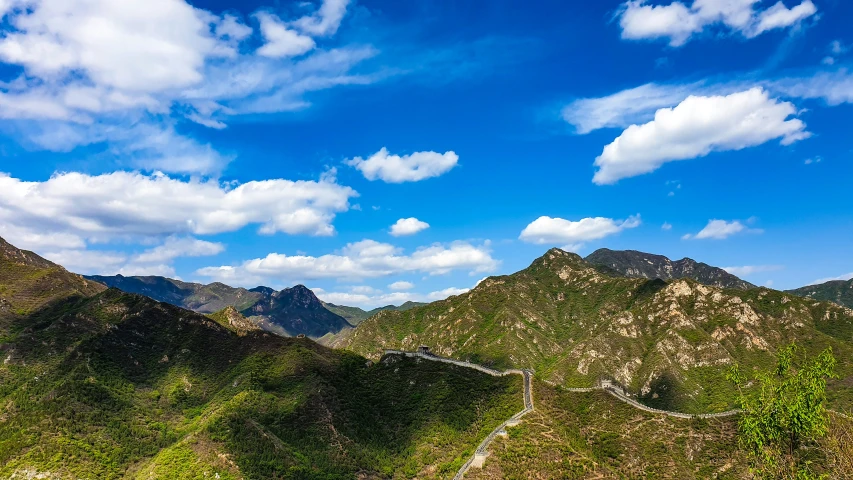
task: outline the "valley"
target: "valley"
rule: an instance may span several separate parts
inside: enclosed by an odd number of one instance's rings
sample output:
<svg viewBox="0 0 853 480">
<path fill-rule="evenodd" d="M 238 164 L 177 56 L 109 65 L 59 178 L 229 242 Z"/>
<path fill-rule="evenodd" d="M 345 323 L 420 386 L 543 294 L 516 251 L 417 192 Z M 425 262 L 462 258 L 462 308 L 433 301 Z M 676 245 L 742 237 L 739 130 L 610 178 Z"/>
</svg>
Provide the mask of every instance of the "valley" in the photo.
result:
<svg viewBox="0 0 853 480">
<path fill-rule="evenodd" d="M 738 447 L 734 387 L 724 377 L 733 362 L 762 368 L 772 363 L 776 347 L 795 340 L 811 352 L 830 344 L 838 359 L 838 378 L 830 381 L 828 398 L 836 428 L 846 428 L 851 400 L 851 342 L 853 314 L 848 308 L 767 289 L 707 286 L 689 276 L 667 280 L 634 277 L 554 248 L 516 275 L 486 278 L 473 291 L 430 304 L 376 309 L 370 317 L 327 336 L 335 350 L 279 326 L 300 325 L 301 331 L 321 332 L 326 311 L 358 313 L 355 308 L 323 304 L 306 288 L 242 290 L 220 285 L 215 290 L 155 279 L 130 279 L 131 288 L 171 300 L 166 302 L 104 286 L 4 242 L 0 267 L 0 356 L 0 476 L 7 478 L 210 478 L 532 478 L 652 476 L 663 478 L 743 478 L 749 463 Z M 828 469 L 839 460 L 826 453 L 819 468 Z M 173 305 L 194 303 L 205 315 Z M 414 354 L 420 345 L 428 345 L 436 354 Z"/>
</svg>

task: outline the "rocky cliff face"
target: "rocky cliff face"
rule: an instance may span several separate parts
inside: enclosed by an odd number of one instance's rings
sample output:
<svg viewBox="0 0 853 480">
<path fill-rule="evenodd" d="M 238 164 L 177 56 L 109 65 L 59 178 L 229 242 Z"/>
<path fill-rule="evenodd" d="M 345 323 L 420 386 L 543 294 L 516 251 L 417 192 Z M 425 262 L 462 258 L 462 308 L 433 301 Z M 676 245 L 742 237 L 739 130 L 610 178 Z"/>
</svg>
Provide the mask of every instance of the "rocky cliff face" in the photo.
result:
<svg viewBox="0 0 853 480">
<path fill-rule="evenodd" d="M 337 345 L 374 358 L 385 348 L 411 350 L 422 344 L 431 346 L 436 354 L 499 366 L 534 368 L 540 379 L 571 387 L 589 386 L 602 378 L 614 379 L 653 406 L 690 411 L 722 411 L 731 407 L 730 399 L 736 398 L 724 376 L 735 361 L 750 367 L 771 363 L 777 347 L 796 340 L 815 350 L 832 345 L 840 359 L 853 353 L 853 311 L 833 304 L 804 299 L 786 293 L 765 289 L 736 290 L 703 285 L 689 278 L 669 281 L 611 276 L 575 255 L 554 248 L 528 268 L 513 275 L 487 278 L 469 293 L 404 312 L 381 312 L 337 340 Z M 851 358 L 840 363 L 841 386 L 853 381 Z"/>
<path fill-rule="evenodd" d="M 351 328 L 350 324 L 342 317 L 329 311 L 310 289 L 302 285 L 298 285 L 264 297 L 250 307 L 242 311 L 249 319 L 258 323 L 265 329 L 289 336 L 304 335 L 315 338 L 319 338 L 328 333 L 335 334 L 346 328 Z"/>
<path fill-rule="evenodd" d="M 632 250 L 620 251 L 615 251 L 607 249 L 599 249 L 585 258 L 588 263 L 604 267 L 614 272 L 627 277 L 652 279 L 659 278 L 664 280 L 685 279 L 691 279 L 705 285 L 727 288 L 748 289 L 756 286 L 727 272 L 721 268 L 711 266 L 689 258 L 673 261 L 666 257 Z"/>
</svg>

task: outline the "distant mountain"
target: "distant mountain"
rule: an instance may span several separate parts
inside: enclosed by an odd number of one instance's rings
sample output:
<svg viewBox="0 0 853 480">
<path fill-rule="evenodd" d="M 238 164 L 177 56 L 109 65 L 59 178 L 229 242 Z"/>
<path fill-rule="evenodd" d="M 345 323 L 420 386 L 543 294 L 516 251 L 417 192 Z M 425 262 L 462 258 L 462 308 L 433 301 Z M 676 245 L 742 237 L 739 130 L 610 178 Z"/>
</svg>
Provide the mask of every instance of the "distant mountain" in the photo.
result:
<svg viewBox="0 0 853 480">
<path fill-rule="evenodd" d="M 800 296 L 810 298 L 817 300 L 831 301 L 849 308 L 853 308 L 853 279 L 845 281 L 831 281 L 821 284 L 807 286 L 788 291 L 791 293 Z"/>
<path fill-rule="evenodd" d="M 525 269 L 511 275 L 486 278 L 468 293 L 402 312 L 382 311 L 334 339 L 331 344 L 376 359 L 384 349 L 412 350 L 426 344 L 439 355 L 502 367 L 534 368 L 539 379 L 570 387 L 592 386 L 600 378 L 614 379 L 651 406 L 691 412 L 723 411 L 732 407 L 736 396 L 725 376 L 735 362 L 749 369 L 771 365 L 778 347 L 796 340 L 812 354 L 831 345 L 839 361 L 837 372 L 841 379 L 831 382 L 835 397 L 853 403 L 853 311 L 828 302 L 816 302 L 767 288 L 727 289 L 703 285 L 691 279 L 661 280 L 610 275 L 574 254 L 553 248 Z"/>
<path fill-rule="evenodd" d="M 233 306 L 239 310 L 243 310 L 250 307 L 270 292 L 275 292 L 267 287 L 260 287 L 250 290 L 242 288 L 235 288 L 218 282 L 206 285 L 195 283 L 190 283 L 159 276 L 140 276 L 126 277 L 121 275 L 111 276 L 94 276 L 85 277 L 113 288 L 117 288 L 128 293 L 133 293 L 143 295 L 153 299 L 205 314 L 217 312 L 228 306 Z"/>
<path fill-rule="evenodd" d="M 72 273 L 32 252 L 18 249 L 0 237 L 0 317 L 9 317 L 29 314 L 56 300 L 73 296 L 90 296 L 105 290 L 104 286 Z"/>
<path fill-rule="evenodd" d="M 351 325 L 342 317 L 326 309 L 310 290 L 301 285 L 278 292 L 269 287 L 261 286 L 250 289 L 232 287 L 218 282 L 209 284 L 190 283 L 158 276 L 133 277 L 117 276 L 91 276 L 87 278 L 126 292 L 143 295 L 153 299 L 205 314 L 211 314 L 232 306 L 250 322 L 265 330 L 287 336 L 306 335 L 316 339 L 328 333 L 335 334 Z"/>
<path fill-rule="evenodd" d="M 616 251 L 603 248 L 595 251 L 584 259 L 589 263 L 603 267 L 626 277 L 637 278 L 671 280 L 688 278 L 696 281 L 704 285 L 726 288 L 748 289 L 757 287 L 719 268 L 702 263 L 689 258 L 673 261 L 666 257 L 632 250 Z"/>
<path fill-rule="evenodd" d="M 351 325 L 355 326 L 368 318 L 381 311 L 389 310 L 396 311 L 403 311 L 420 306 L 425 305 L 425 303 L 408 301 L 399 306 L 389 305 L 379 307 L 366 311 L 358 307 L 353 307 L 337 305 L 331 303 L 323 302 L 324 306 L 329 310 L 345 318 Z"/>
<path fill-rule="evenodd" d="M 335 334 L 346 328 L 353 327 L 343 317 L 328 310 L 310 289 L 302 285 L 297 285 L 290 288 L 264 296 L 250 307 L 240 311 L 244 315 L 256 322 L 264 329 L 288 336 L 303 334 L 313 338 L 318 338 L 329 333 Z"/>
</svg>

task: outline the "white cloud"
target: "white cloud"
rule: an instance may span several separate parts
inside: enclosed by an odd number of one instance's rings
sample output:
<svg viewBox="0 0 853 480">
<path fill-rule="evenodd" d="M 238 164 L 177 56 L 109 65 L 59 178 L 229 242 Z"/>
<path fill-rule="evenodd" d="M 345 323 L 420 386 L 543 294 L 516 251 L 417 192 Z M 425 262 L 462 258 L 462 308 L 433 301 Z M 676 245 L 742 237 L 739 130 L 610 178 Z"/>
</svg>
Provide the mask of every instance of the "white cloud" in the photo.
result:
<svg viewBox="0 0 853 480">
<path fill-rule="evenodd" d="M 209 14 L 182 1 L 168 0 L 124 0 L 120 3 L 109 0 L 36 0 L 14 2 L 16 7 L 26 7 L 8 18 L 13 28 L 0 42 L 0 56 L 5 62 L 20 65 L 37 78 L 60 78 L 71 72 L 82 72 L 95 83 L 105 87 L 138 92 L 185 87 L 201 81 L 206 58 L 227 56 L 235 54 L 211 32 Z"/>
<path fill-rule="evenodd" d="M 395 291 L 403 291 L 412 289 L 415 285 L 413 283 L 406 281 L 398 281 L 388 285 L 388 288 Z"/>
<path fill-rule="evenodd" d="M 658 110 L 653 121 L 642 125 L 632 125 L 610 144 L 606 146 L 594 164 L 599 168 L 592 181 L 597 184 L 612 184 L 621 179 L 652 172 L 668 162 L 705 156 L 714 151 L 738 150 L 759 145 L 774 139 L 780 139 L 784 146 L 809 137 L 805 124 L 801 120 L 790 117 L 798 112 L 793 104 L 770 98 L 767 92 L 760 88 L 754 88 L 749 90 L 724 96 L 690 96 L 675 107 Z"/>
<path fill-rule="evenodd" d="M 845 281 L 853 279 L 853 272 L 843 274 L 839 276 L 833 277 L 829 277 L 815 280 L 809 285 L 816 285 L 824 283 L 831 281 Z"/>
<path fill-rule="evenodd" d="M 390 227 L 390 234 L 395 237 L 412 235 L 427 229 L 430 225 L 427 223 L 419 220 L 416 218 L 412 217 L 410 218 L 400 219 Z"/>
<path fill-rule="evenodd" d="M 449 287 L 444 289 L 427 293 L 403 292 L 364 294 L 349 292 L 333 292 L 327 291 L 321 288 L 312 288 L 317 297 L 326 302 L 339 305 L 356 306 L 366 309 L 374 308 L 389 305 L 400 305 L 409 301 L 426 303 L 445 299 L 451 296 L 463 294 L 468 292 L 472 289 L 466 288 Z"/>
<path fill-rule="evenodd" d="M 665 231 L 669 231 L 672 230 L 672 226 L 670 223 L 666 222 L 661 226 L 661 229 Z"/>
<path fill-rule="evenodd" d="M 220 243 L 210 242 L 190 237 L 183 237 L 169 236 L 163 244 L 146 251 L 134 257 L 133 261 L 136 263 L 159 263 L 168 262 L 180 257 L 190 257 L 211 256 L 219 254 L 225 250 L 225 246 Z"/>
<path fill-rule="evenodd" d="M 438 291 L 432 292 L 427 296 L 432 300 L 442 300 L 448 297 L 453 296 L 460 295 L 468 292 L 472 289 L 466 288 L 459 288 L 451 287 Z"/>
<path fill-rule="evenodd" d="M 667 107 L 677 104 L 697 89 L 701 88 L 699 84 L 683 85 L 659 85 L 651 83 L 624 90 L 611 95 L 599 98 L 584 98 L 576 100 L 562 109 L 562 117 L 565 121 L 574 126 L 578 134 L 585 134 L 598 129 L 605 128 L 622 127 L 648 119 L 651 112 L 663 107 Z"/>
<path fill-rule="evenodd" d="M 805 165 L 816 164 L 814 163 L 819 163 L 823 160 L 822 159 L 820 156 L 816 156 L 818 157 L 810 158 L 806 159 L 804 162 Z"/>
<path fill-rule="evenodd" d="M 725 239 L 733 235 L 740 233 L 763 233 L 763 230 L 749 228 L 741 222 L 736 220 L 730 222 L 728 221 L 715 219 L 710 221 L 701 231 L 694 235 L 690 234 L 683 235 L 682 239 Z"/>
<path fill-rule="evenodd" d="M 330 35 L 335 33 L 339 27 L 341 22 L 345 15 L 350 0 L 323 0 L 322 4 L 318 11 L 311 15 L 303 17 L 293 22 L 293 25 L 301 31 L 311 35 L 324 36 Z"/>
<path fill-rule="evenodd" d="M 254 17 L 260 26 L 257 32 L 234 14 L 217 15 L 179 0 L 10 0 L 0 30 L 0 61 L 8 64 L 10 71 L 23 71 L 17 79 L 0 83 L 0 117 L 6 130 L 27 147 L 67 152 L 78 146 L 103 143 L 118 158 L 144 156 L 135 166 L 169 172 L 214 175 L 231 159 L 214 151 L 207 144 L 188 152 L 187 143 L 194 140 L 174 134 L 173 124 L 183 118 L 214 129 L 225 129 L 227 120 L 235 115 L 292 111 L 309 107 L 305 94 L 342 85 L 358 85 L 376 82 L 391 74 L 385 72 L 353 73 L 355 67 L 378 52 L 370 45 L 346 45 L 328 50 L 311 37 L 333 35 L 346 13 L 347 0 L 326 0 L 316 12 L 288 22 L 261 11 Z M 161 130 L 174 145 L 162 146 L 154 152 L 133 150 L 131 146 L 152 141 L 140 124 Z M 251 46 L 262 41 L 263 45 L 255 51 Z"/>
<path fill-rule="evenodd" d="M 780 265 L 748 265 L 744 266 L 737 266 L 723 267 L 723 270 L 727 271 L 727 272 L 737 276 L 749 276 L 758 273 L 782 270 L 784 267 Z"/>
<path fill-rule="evenodd" d="M 347 211 L 349 198 L 358 195 L 352 188 L 339 185 L 331 173 L 316 181 L 292 181 L 280 179 L 248 182 L 240 185 L 223 185 L 214 181 L 180 180 L 162 174 L 148 175 L 130 172 L 117 172 L 103 175 L 90 175 L 79 173 L 60 173 L 43 182 L 28 182 L 0 173 L 0 224 L 16 232 L 22 248 L 37 247 L 48 244 L 67 247 L 80 245 L 81 239 L 101 241 L 122 237 L 160 237 L 169 235 L 212 234 L 237 230 L 251 224 L 260 225 L 261 234 L 281 232 L 290 234 L 331 235 L 335 232 L 332 222 L 336 213 Z M 39 232 L 41 237 L 33 237 L 31 232 Z"/>
<path fill-rule="evenodd" d="M 521 233 L 519 237 L 522 241 L 537 244 L 567 244 L 564 249 L 571 251 L 578 250 L 584 242 L 600 239 L 618 233 L 623 230 L 638 227 L 641 223 L 640 215 L 636 215 L 621 221 L 603 217 L 585 218 L 578 221 L 574 221 L 544 216 L 540 217 L 528 225 Z"/>
<path fill-rule="evenodd" d="M 795 26 L 816 13 L 817 9 L 811 0 L 806 0 L 789 10 L 781 1 L 764 10 L 755 10 L 754 5 L 760 0 L 694 0 L 689 8 L 685 3 L 678 1 L 665 5 L 649 5 L 646 0 L 629 0 L 623 4 L 619 15 L 623 39 L 644 40 L 668 38 L 670 46 L 679 47 L 688 42 L 693 36 L 702 32 L 708 27 L 720 26 L 741 34 L 748 39 L 770 30 Z"/>
<path fill-rule="evenodd" d="M 384 146 L 380 151 L 366 159 L 358 157 L 348 160 L 345 163 L 359 170 L 370 181 L 380 179 L 385 182 L 390 183 L 417 182 L 425 179 L 439 176 L 449 171 L 457 165 L 458 157 L 452 150 L 442 154 L 432 151 L 416 152 L 410 155 L 399 156 L 390 154 Z"/>
<path fill-rule="evenodd" d="M 381 291 L 369 286 L 364 285 L 362 286 L 354 286 L 349 288 L 350 292 L 357 294 L 374 294 L 381 293 Z"/>
<path fill-rule="evenodd" d="M 301 35 L 297 32 L 288 28 L 277 16 L 263 12 L 259 12 L 256 16 L 260 23 L 260 27 L 266 43 L 256 51 L 258 54 L 266 57 L 277 58 L 298 56 L 306 53 L 314 49 L 316 45 L 313 39 L 309 36 Z"/>
<path fill-rule="evenodd" d="M 465 242 L 454 242 L 448 245 L 435 244 L 420 248 L 408 255 L 403 254 L 403 250 L 393 245 L 369 240 L 347 244 L 340 252 L 317 257 L 305 255 L 291 255 L 271 253 L 265 257 L 246 261 L 238 266 L 207 267 L 196 271 L 199 275 L 223 281 L 238 279 L 242 277 L 254 278 L 277 279 L 285 283 L 304 280 L 327 279 L 357 279 L 381 277 L 405 273 L 417 272 L 433 275 L 445 274 L 455 270 L 466 270 L 473 273 L 493 271 L 500 263 L 491 256 L 487 245 L 475 245 Z"/>
</svg>

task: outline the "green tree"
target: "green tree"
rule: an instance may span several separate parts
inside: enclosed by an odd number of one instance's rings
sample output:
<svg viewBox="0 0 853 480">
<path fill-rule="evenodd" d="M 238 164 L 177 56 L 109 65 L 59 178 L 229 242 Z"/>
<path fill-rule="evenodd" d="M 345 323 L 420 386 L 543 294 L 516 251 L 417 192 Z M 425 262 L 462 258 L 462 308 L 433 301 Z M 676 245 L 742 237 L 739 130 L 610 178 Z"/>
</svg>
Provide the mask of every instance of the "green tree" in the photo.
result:
<svg viewBox="0 0 853 480">
<path fill-rule="evenodd" d="M 836 377 L 834 372 L 836 361 L 830 347 L 810 361 L 796 344 L 792 344 L 780 349 L 774 370 L 757 373 L 749 384 L 737 363 L 727 377 L 738 387 L 740 408 L 742 413 L 739 424 L 739 441 L 750 456 L 754 473 L 758 478 L 773 479 L 807 479 L 820 478 L 811 468 L 810 454 L 816 440 L 826 435 L 828 426 L 828 417 L 825 407 L 827 379 Z"/>
</svg>

